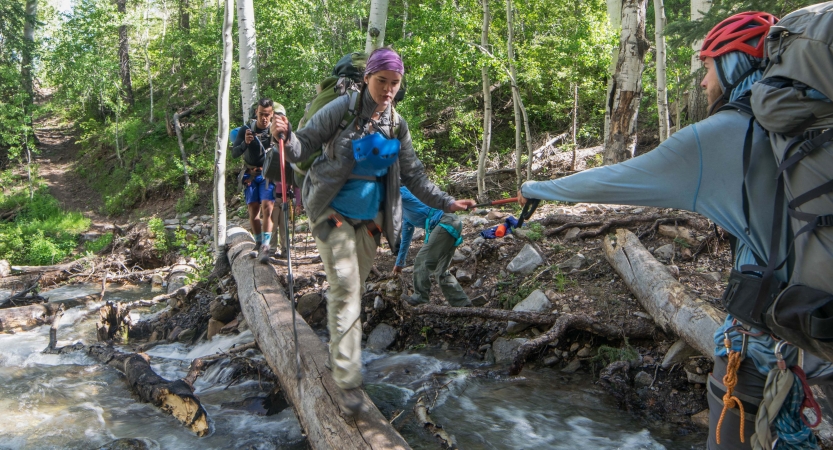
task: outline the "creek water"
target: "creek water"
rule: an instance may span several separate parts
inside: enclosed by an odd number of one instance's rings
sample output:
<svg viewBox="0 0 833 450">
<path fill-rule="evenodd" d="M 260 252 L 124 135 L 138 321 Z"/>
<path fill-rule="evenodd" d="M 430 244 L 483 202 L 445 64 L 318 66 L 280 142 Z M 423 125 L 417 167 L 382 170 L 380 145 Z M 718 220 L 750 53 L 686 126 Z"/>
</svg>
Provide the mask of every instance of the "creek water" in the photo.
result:
<svg viewBox="0 0 833 450">
<path fill-rule="evenodd" d="M 97 363 L 82 352 L 51 356 L 40 353 L 48 344 L 48 325 L 24 332 L 0 335 L 0 449 L 96 448 L 119 438 L 142 438 L 153 448 L 168 449 L 297 449 L 308 448 L 298 421 L 290 407 L 270 416 L 262 415 L 268 388 L 257 381 L 233 382 L 231 368 L 220 363 L 211 367 L 195 382 L 195 389 L 212 422 L 212 434 L 199 439 L 172 418 L 151 405 L 137 402 L 117 370 Z M 397 411 L 407 411 L 395 423 L 414 449 L 437 449 L 437 442 L 408 413 L 422 394 L 429 396 L 432 416 L 455 440 L 461 449 L 705 449 L 703 434 L 680 436 L 674 429 L 643 423 L 617 408 L 615 402 L 585 375 L 566 375 L 554 370 L 525 370 L 522 377 L 503 378 L 475 375 L 482 362 L 467 360 L 459 353 L 432 348 L 400 353 L 364 354 L 366 389 L 382 412 L 389 418 Z M 222 336 L 191 346 L 180 343 L 160 345 L 148 350 L 154 370 L 168 380 L 186 376 L 191 360 L 253 340 L 250 331 L 231 336 Z M 59 345 L 95 342 L 95 322 L 100 303 L 94 302 L 69 308 L 60 321 Z M 147 287 L 109 288 L 107 300 L 128 301 L 153 296 Z M 149 309 L 132 311 L 133 322 L 154 314 Z M 79 297 L 87 296 L 91 287 L 78 286 Z M 71 291 L 63 297 L 73 298 Z"/>
</svg>

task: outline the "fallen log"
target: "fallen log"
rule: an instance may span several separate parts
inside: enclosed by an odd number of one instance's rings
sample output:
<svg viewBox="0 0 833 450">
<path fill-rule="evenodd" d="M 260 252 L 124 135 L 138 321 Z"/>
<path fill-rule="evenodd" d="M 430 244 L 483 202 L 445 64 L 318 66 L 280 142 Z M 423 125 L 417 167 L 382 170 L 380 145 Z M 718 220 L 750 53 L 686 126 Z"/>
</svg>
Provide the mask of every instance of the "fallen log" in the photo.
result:
<svg viewBox="0 0 833 450">
<path fill-rule="evenodd" d="M 51 319 L 54 314 L 54 304 L 43 303 L 41 304 L 35 304 L 13 308 L 8 308 L 0 309 L 0 332 L 4 332 L 25 331 L 51 322 Z"/>
<path fill-rule="evenodd" d="M 77 266 L 83 265 L 89 258 L 85 257 L 74 261 L 62 264 L 45 266 L 11 266 L 12 272 L 26 274 L 30 274 L 49 272 L 57 272 L 68 271 Z"/>
<path fill-rule="evenodd" d="M 67 346 L 57 347 L 57 333 L 59 326 L 61 317 L 63 316 L 63 305 L 61 304 L 58 308 L 53 317 L 49 335 L 49 342 L 46 348 L 41 352 L 47 354 L 61 354 L 68 353 L 85 349 L 84 343 L 78 342 Z"/>
<path fill-rule="evenodd" d="M 294 301 L 289 303 L 274 266 L 257 263 L 255 259 L 247 256 L 254 246 L 253 237 L 242 228 L 234 227 L 228 230 L 228 256 L 237 285 L 242 312 L 266 360 L 278 379 L 302 426 L 312 449 L 404 449 L 411 448 L 363 392 L 365 410 L 354 418 L 344 418 L 337 403 L 338 389 L 325 365 L 329 356 L 326 346 L 297 313 L 295 323 L 297 328 L 302 378 L 297 380 L 292 324 Z"/>
<path fill-rule="evenodd" d="M 123 374 L 132 391 L 137 394 L 142 401 L 154 404 L 165 412 L 173 416 L 198 436 L 204 436 L 210 432 L 210 426 L 207 415 L 199 400 L 193 393 L 190 386 L 183 380 L 170 381 L 161 377 L 153 371 L 147 359 L 147 355 L 121 352 L 105 345 L 91 345 L 88 350 L 88 354 L 100 362 L 115 368 Z"/>
<path fill-rule="evenodd" d="M 442 448 L 452 449 L 456 449 L 457 447 L 449 434 L 429 416 L 429 407 L 427 406 L 425 396 L 420 396 L 414 408 L 414 412 L 417 419 L 423 426 L 427 430 L 434 436 L 440 440 L 440 444 Z"/>
<path fill-rule="evenodd" d="M 575 329 L 582 330 L 611 339 L 622 339 L 626 338 L 645 339 L 653 337 L 655 328 L 653 324 L 640 321 L 633 323 L 627 323 L 621 326 L 602 323 L 586 315 L 564 314 L 559 318 L 548 332 L 524 343 L 515 351 L 513 362 L 509 370 L 510 375 L 516 375 L 521 372 L 528 356 L 535 351 L 559 338 L 568 331 Z"/>
<path fill-rule="evenodd" d="M 226 352 L 218 353 L 197 358 L 192 361 L 189 368 L 189 372 L 183 380 L 188 384 L 193 387 L 196 380 L 204 370 L 223 358 L 228 358 L 233 357 L 234 354 L 241 353 L 249 349 L 257 348 L 257 342 L 251 342 L 242 345 L 234 346 Z"/>
<path fill-rule="evenodd" d="M 558 314 L 542 314 L 530 312 L 477 307 L 448 307 L 428 304 L 415 307 L 409 305 L 405 302 L 401 302 L 405 309 L 415 315 L 425 315 L 429 314 L 453 317 L 472 317 L 502 321 L 509 321 L 520 322 L 535 325 L 550 325 L 555 323 L 558 318 Z"/>
<path fill-rule="evenodd" d="M 38 276 L 29 286 L 1 301 L 0 302 L 0 308 L 20 306 L 27 304 L 46 302 L 48 300 L 35 292 L 38 288 L 41 275 Z"/>
<path fill-rule="evenodd" d="M 667 332 L 673 332 L 702 354 L 710 357 L 714 350 L 713 334 L 725 319 L 725 314 L 702 300 L 691 296 L 682 284 L 677 281 L 663 264 L 656 260 L 633 233 L 625 229 L 618 229 L 614 238 L 606 237 L 603 244 L 606 258 L 649 314 L 660 327 Z"/>
</svg>

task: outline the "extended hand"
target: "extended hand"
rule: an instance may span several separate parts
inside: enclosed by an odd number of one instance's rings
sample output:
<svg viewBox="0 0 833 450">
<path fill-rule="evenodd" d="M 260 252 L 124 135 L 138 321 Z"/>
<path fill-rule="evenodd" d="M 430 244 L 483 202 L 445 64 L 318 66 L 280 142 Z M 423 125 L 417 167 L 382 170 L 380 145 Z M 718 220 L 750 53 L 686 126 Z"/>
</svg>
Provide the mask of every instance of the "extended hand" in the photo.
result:
<svg viewBox="0 0 833 450">
<path fill-rule="evenodd" d="M 285 139 L 289 130 L 289 123 L 287 117 L 281 114 L 274 114 L 271 126 L 271 135 L 277 139 L 281 135 L 283 135 Z"/>
<path fill-rule="evenodd" d="M 476 201 L 472 199 L 465 199 L 463 200 L 456 200 L 450 207 L 450 212 L 462 211 L 467 209 L 476 205 Z"/>
<path fill-rule="evenodd" d="M 522 192 L 523 191 L 519 190 L 517 192 L 518 203 L 522 206 L 523 206 L 526 204 L 527 200 L 524 196 L 523 198 Z"/>
<path fill-rule="evenodd" d="M 399 266 L 394 266 L 392 273 L 395 275 L 402 273 L 403 268 Z"/>
<path fill-rule="evenodd" d="M 254 140 L 254 136 L 251 130 L 247 128 L 245 131 L 245 135 L 244 139 L 246 144 L 248 145 L 249 144 Z"/>
</svg>

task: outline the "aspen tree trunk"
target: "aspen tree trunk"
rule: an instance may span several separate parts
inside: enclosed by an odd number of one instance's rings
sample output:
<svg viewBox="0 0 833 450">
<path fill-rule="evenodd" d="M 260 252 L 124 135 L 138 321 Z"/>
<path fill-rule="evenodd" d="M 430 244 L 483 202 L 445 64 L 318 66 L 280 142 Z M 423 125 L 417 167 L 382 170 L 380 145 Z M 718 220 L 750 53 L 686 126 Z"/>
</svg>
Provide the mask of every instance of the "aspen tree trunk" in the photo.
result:
<svg viewBox="0 0 833 450">
<path fill-rule="evenodd" d="M 153 81 L 148 50 L 149 42 L 149 29 L 150 27 L 148 22 L 150 6 L 150 1 L 146 1 L 146 8 L 144 16 L 144 24 L 145 28 L 143 45 L 145 61 L 145 66 L 147 74 L 149 89 L 150 110 L 149 115 L 149 123 L 154 123 L 154 92 Z"/>
<path fill-rule="evenodd" d="M 118 27 L 119 41 L 119 49 L 120 75 L 122 83 L 122 96 L 124 101 L 128 103 L 131 107 L 134 106 L 134 98 L 130 70 L 129 41 L 127 26 L 124 22 L 126 19 L 126 0 L 116 0 L 117 8 L 120 15 L 119 19 L 123 23 Z"/>
<path fill-rule="evenodd" d="M 403 15 L 402 32 L 403 38 L 407 37 L 406 32 L 406 27 L 408 19 L 408 2 L 407 0 L 403 0 Z"/>
<path fill-rule="evenodd" d="M 688 118 L 690 123 L 694 123 L 702 120 L 706 118 L 708 113 L 708 100 L 704 91 L 699 87 L 699 83 L 704 74 L 703 65 L 699 58 L 699 51 L 704 40 L 700 39 L 691 44 L 694 51 L 691 61 L 691 73 L 695 75 L 691 86 L 689 90 L 688 105 Z M 700 20 L 707 11 L 711 8 L 712 0 L 691 0 L 691 21 Z M 676 129 L 680 129 L 679 123 Z"/>
<path fill-rule="evenodd" d="M 237 0 L 239 41 L 239 64 L 242 106 L 244 122 L 248 124 L 250 107 L 258 101 L 258 80 L 255 21 L 253 0 Z"/>
<path fill-rule="evenodd" d="M 666 43 L 664 35 L 664 30 L 666 23 L 666 19 L 663 0 L 654 0 L 655 20 L 656 62 L 657 92 L 657 108 L 659 119 L 659 139 L 661 143 L 668 138 L 670 126 L 669 119 L 666 68 Z"/>
<path fill-rule="evenodd" d="M 189 9 L 190 5 L 188 0 L 179 0 L 179 25 L 182 30 L 189 32 L 190 30 L 190 14 Z"/>
<path fill-rule="evenodd" d="M 577 119 L 578 97 L 578 83 L 574 83 L 574 105 L 573 110 L 572 135 L 572 157 L 571 170 L 576 171 L 577 150 Z"/>
<path fill-rule="evenodd" d="M 609 24 L 611 31 L 616 34 L 621 34 L 622 8 L 622 0 L 606 0 Z M 614 76 L 616 72 L 616 67 L 619 55 L 619 47 L 614 45 L 611 55 L 611 62 L 609 70 L 609 75 L 606 98 L 610 99 L 614 88 Z M 610 128 L 611 108 L 612 105 L 607 101 L 605 107 L 604 130 L 604 143 L 608 140 Z"/>
<path fill-rule="evenodd" d="M 613 79 L 613 87 L 606 102 L 611 105 L 609 134 L 605 142 L 604 157 L 604 165 L 614 164 L 633 157 L 636 146 L 636 124 L 642 91 L 642 72 L 644 68 L 644 56 L 650 45 L 645 37 L 645 20 L 647 0 L 623 0 L 622 5 L 622 28 L 616 70 Z"/>
<path fill-rule="evenodd" d="M 485 172 L 486 158 L 489 151 L 492 131 L 492 103 L 490 85 L 490 79 L 488 71 L 488 65 L 484 64 L 481 70 L 483 89 L 484 106 L 483 123 L 483 138 L 478 161 L 477 179 L 478 193 L 478 197 L 479 201 L 486 201 Z M 481 46 L 488 49 L 488 40 L 490 17 L 488 6 L 488 0 L 481 0 L 483 5 L 483 17 L 481 41 Z"/>
<path fill-rule="evenodd" d="M 215 246 L 215 266 L 227 260 L 226 251 L 226 240 L 227 236 L 226 225 L 225 183 L 226 175 L 226 155 L 228 143 L 229 125 L 229 96 L 233 53 L 232 26 L 234 18 L 234 0 L 225 0 L 223 30 L 223 51 L 221 75 L 218 92 L 218 129 L 215 156 L 214 185 L 214 220 L 213 235 Z"/>
<path fill-rule="evenodd" d="M 34 36 L 37 17 L 37 0 L 27 0 L 25 6 L 24 43 L 22 54 L 22 68 L 23 82 L 28 98 L 24 109 L 28 116 L 34 97 L 34 86 L 32 69 L 32 65 L 34 46 Z"/>
<path fill-rule="evenodd" d="M 516 168 L 517 184 L 519 188 L 523 182 L 521 157 L 522 153 L 521 134 L 521 126 L 523 126 L 528 158 L 527 165 L 527 180 L 531 178 L 532 162 L 532 148 L 527 116 L 520 93 L 517 78 L 516 69 L 514 63 L 514 24 L 513 19 L 514 17 L 512 0 L 507 0 L 506 6 L 508 34 L 507 43 L 507 52 L 509 63 L 509 74 L 512 82 L 513 102 L 515 116 L 516 138 Z"/>
<path fill-rule="evenodd" d="M 365 52 L 369 54 L 375 49 L 383 46 L 384 42 L 386 22 L 389 0 L 372 0 L 370 8 L 369 19 Z"/>
</svg>

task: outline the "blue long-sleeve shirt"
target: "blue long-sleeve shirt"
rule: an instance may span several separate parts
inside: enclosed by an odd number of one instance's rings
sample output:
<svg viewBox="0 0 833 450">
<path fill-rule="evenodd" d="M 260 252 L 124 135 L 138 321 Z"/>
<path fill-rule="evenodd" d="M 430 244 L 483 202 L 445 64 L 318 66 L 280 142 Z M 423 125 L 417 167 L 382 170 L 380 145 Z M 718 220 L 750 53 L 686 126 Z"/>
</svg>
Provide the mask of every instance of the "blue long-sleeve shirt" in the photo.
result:
<svg viewBox="0 0 833 450">
<path fill-rule="evenodd" d="M 444 213 L 439 210 L 430 208 L 415 197 L 406 187 L 402 186 L 400 189 L 402 200 L 403 226 L 402 226 L 400 247 L 395 266 L 404 267 L 415 228 L 425 228 L 427 219 L 429 228 L 432 229 L 438 224 Z"/>
</svg>

